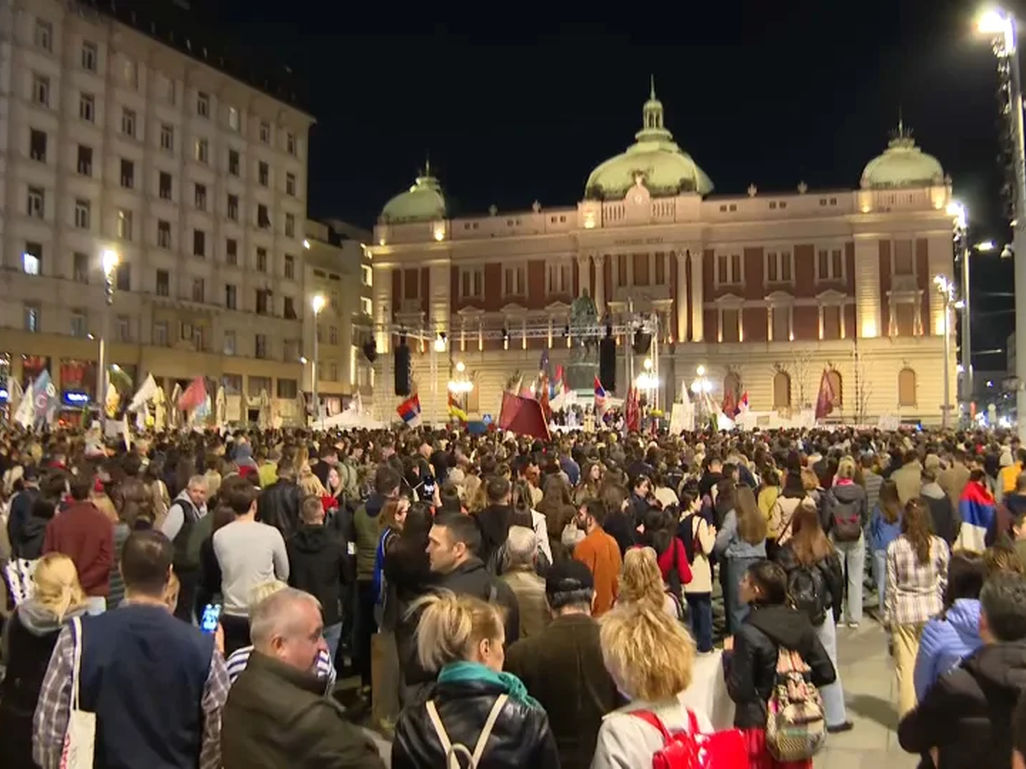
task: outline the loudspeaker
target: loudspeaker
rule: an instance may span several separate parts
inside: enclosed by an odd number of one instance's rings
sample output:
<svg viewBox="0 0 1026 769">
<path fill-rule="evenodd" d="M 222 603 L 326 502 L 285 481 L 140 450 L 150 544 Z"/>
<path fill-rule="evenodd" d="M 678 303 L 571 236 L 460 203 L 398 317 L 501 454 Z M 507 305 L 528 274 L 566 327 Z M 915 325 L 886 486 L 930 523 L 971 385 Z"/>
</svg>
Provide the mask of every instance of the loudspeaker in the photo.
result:
<svg viewBox="0 0 1026 769">
<path fill-rule="evenodd" d="M 616 387 L 616 343 L 614 338 L 610 336 L 606 336 L 600 340 L 600 366 L 599 379 L 604 389 L 608 391 L 615 391 Z"/>
<path fill-rule="evenodd" d="M 362 351 L 364 356 L 370 363 L 374 363 L 377 357 L 376 342 L 373 340 L 369 340 L 362 345 Z"/>
<path fill-rule="evenodd" d="M 399 345 L 395 348 L 394 365 L 394 391 L 396 396 L 410 396 L 410 350 L 405 340 L 405 337 L 401 337 Z"/>
<path fill-rule="evenodd" d="M 652 334 L 641 329 L 635 331 L 633 349 L 636 355 L 643 355 L 647 354 L 650 348 L 652 340 Z"/>
</svg>

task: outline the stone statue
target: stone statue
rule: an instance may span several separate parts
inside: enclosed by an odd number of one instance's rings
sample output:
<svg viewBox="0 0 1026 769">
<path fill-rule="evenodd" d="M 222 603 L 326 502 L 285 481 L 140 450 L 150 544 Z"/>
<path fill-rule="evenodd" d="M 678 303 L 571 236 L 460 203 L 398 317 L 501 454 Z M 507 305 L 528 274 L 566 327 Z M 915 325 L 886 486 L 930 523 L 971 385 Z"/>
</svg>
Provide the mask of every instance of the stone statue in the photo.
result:
<svg viewBox="0 0 1026 769">
<path fill-rule="evenodd" d="M 586 290 L 572 302 L 570 310 L 570 330 L 572 345 L 567 370 L 567 384 L 573 390 L 582 390 L 591 388 L 598 369 L 598 364 L 596 352 L 597 338 L 587 333 L 598 324 L 598 314 L 594 301 Z"/>
<path fill-rule="evenodd" d="M 589 348 L 595 344 L 595 338 L 591 336 L 581 336 L 580 332 L 594 327 L 598 322 L 598 312 L 594 301 L 589 295 L 586 288 L 582 294 L 571 303 L 570 312 L 570 329 L 575 342 L 574 350 L 580 345 L 576 344 L 579 339 L 582 345 Z"/>
</svg>

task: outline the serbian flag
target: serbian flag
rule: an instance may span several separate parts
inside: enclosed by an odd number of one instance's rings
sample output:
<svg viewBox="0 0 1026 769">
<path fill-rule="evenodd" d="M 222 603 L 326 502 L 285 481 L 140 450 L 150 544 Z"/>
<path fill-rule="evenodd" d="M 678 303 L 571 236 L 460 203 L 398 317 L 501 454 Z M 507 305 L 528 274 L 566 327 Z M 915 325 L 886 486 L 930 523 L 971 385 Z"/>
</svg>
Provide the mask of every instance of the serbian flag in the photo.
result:
<svg viewBox="0 0 1026 769">
<path fill-rule="evenodd" d="M 596 374 L 594 381 L 594 398 L 596 411 L 601 415 L 605 412 L 608 404 L 608 395 L 606 391 L 603 387 L 597 375 Z"/>
<path fill-rule="evenodd" d="M 179 398 L 177 402 L 178 409 L 182 411 L 190 411 L 198 407 L 206 402 L 207 396 L 205 384 L 203 377 L 196 377 L 188 386 Z"/>
<path fill-rule="evenodd" d="M 750 408 L 748 391 L 746 390 L 742 395 L 741 399 L 738 403 L 738 413 L 747 412 Z"/>
<path fill-rule="evenodd" d="M 519 396 L 504 391 L 498 423 L 498 428 L 519 434 L 532 436 L 540 440 L 548 441 L 551 437 L 547 423 L 542 412 L 541 404 L 536 399 Z"/>
<path fill-rule="evenodd" d="M 628 432 L 636 432 L 640 431 L 641 416 L 639 399 L 637 389 L 633 387 L 629 389 L 625 406 L 625 427 Z"/>
<path fill-rule="evenodd" d="M 398 414 L 409 427 L 414 428 L 421 426 L 421 408 L 418 394 L 414 394 L 406 400 L 399 404 L 396 410 Z"/>
<path fill-rule="evenodd" d="M 732 389 L 728 389 L 725 393 L 721 408 L 723 414 L 732 419 L 739 413 L 736 397 L 736 393 Z"/>
<path fill-rule="evenodd" d="M 823 419 L 832 412 L 836 396 L 833 390 L 832 384 L 828 375 L 828 371 L 824 369 L 821 379 L 815 410 L 815 415 L 816 419 Z"/>
</svg>

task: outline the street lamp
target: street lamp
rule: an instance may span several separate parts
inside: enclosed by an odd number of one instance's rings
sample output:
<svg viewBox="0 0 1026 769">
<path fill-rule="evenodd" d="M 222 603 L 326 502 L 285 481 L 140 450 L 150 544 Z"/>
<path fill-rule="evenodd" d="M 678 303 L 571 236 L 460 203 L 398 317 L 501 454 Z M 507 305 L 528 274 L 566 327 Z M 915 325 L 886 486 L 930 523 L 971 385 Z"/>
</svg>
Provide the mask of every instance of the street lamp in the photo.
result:
<svg viewBox="0 0 1026 769">
<path fill-rule="evenodd" d="M 318 378 L 319 348 L 318 350 L 319 315 L 326 305 L 327 301 L 323 294 L 315 294 L 310 301 L 314 316 L 313 355 L 311 368 L 312 382 L 312 395 L 314 414 L 314 423 L 320 416 L 320 412 L 318 396 Z"/>
<path fill-rule="evenodd" d="M 1016 329 L 1026 329 L 1026 244 L 1026 158 L 1024 154 L 1024 131 L 1020 68 L 1017 46 L 1017 20 L 1011 13 L 999 8 L 991 8 L 977 18 L 977 31 L 990 38 L 993 52 L 998 62 L 998 71 L 1001 82 L 1002 113 L 1010 122 L 1011 147 L 1015 178 L 1012 252 L 1020 256 L 1015 268 L 1014 286 L 1016 301 Z M 1018 435 L 1023 440 L 1026 436 L 1026 333 L 1016 333 L 1016 396 L 1018 419 Z"/>
<path fill-rule="evenodd" d="M 965 207 L 960 203 L 953 201 L 947 205 L 947 212 L 953 219 L 953 237 L 961 268 L 961 294 L 964 308 L 962 316 L 961 333 L 961 367 L 964 373 L 961 378 L 961 399 L 965 408 L 965 413 L 969 413 L 974 390 L 971 344 L 970 272 L 970 256 L 971 250 L 968 239 L 968 213 Z M 986 245 L 993 249 L 993 241 L 978 244 L 974 248 L 978 250 L 987 250 Z"/>
<path fill-rule="evenodd" d="M 943 395 L 944 401 L 942 405 L 942 428 L 946 429 L 949 423 L 950 401 L 950 344 L 949 319 L 951 307 L 955 304 L 954 295 L 954 285 L 945 275 L 939 274 L 934 276 L 934 285 L 943 298 L 943 330 L 944 340 Z"/>
<path fill-rule="evenodd" d="M 101 251 L 101 267 L 105 278 L 104 289 L 105 304 L 99 333 L 98 352 L 97 400 L 101 429 L 101 433 L 105 435 L 106 427 L 106 395 L 108 379 L 106 357 L 106 335 L 109 324 L 110 308 L 113 303 L 116 284 L 116 271 L 120 260 L 117 252 L 112 248 L 106 248 Z"/>
</svg>

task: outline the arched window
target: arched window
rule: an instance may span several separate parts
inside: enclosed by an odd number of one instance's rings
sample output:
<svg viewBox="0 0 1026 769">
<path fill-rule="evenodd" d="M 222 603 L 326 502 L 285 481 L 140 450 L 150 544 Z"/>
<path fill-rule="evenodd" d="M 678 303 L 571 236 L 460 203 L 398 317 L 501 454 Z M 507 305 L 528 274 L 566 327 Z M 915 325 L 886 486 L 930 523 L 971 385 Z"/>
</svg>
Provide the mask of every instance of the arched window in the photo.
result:
<svg viewBox="0 0 1026 769">
<path fill-rule="evenodd" d="M 732 394 L 735 404 L 740 395 L 740 378 L 735 372 L 728 372 L 724 378 L 723 383 L 723 390 L 724 398 L 726 398 L 728 394 Z"/>
<path fill-rule="evenodd" d="M 773 409 L 783 409 L 790 408 L 791 404 L 791 378 L 786 372 L 780 371 L 775 374 L 773 380 Z"/>
<path fill-rule="evenodd" d="M 917 400 L 916 394 L 917 389 L 916 374 L 913 369 L 906 367 L 899 371 L 898 378 L 898 403 L 899 407 L 912 407 L 916 406 Z"/>
<path fill-rule="evenodd" d="M 827 372 L 827 377 L 831 387 L 834 396 L 832 402 L 834 406 L 840 407 L 843 402 L 843 394 L 842 379 L 839 372 L 832 369 Z"/>
</svg>

